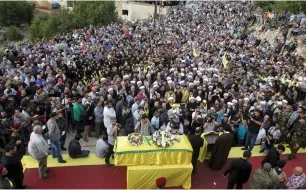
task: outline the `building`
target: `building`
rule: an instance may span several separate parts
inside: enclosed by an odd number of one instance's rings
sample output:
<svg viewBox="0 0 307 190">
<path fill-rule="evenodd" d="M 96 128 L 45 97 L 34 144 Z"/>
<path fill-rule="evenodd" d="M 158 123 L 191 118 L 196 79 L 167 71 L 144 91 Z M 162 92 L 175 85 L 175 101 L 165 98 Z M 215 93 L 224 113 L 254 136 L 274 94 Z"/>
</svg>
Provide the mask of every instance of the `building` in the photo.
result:
<svg viewBox="0 0 307 190">
<path fill-rule="evenodd" d="M 117 1 L 115 2 L 117 13 L 118 11 L 118 15 L 122 20 L 131 21 L 139 19 L 144 19 L 149 18 L 149 17 L 154 15 L 155 10 L 155 6 L 154 2 L 148 3 L 150 2 L 132 1 Z M 157 6 L 157 14 L 164 15 L 168 14 L 172 11 L 172 7 L 170 6 L 164 5 L 164 6 L 160 4 L 165 4 L 164 1 L 159 1 Z"/>
</svg>

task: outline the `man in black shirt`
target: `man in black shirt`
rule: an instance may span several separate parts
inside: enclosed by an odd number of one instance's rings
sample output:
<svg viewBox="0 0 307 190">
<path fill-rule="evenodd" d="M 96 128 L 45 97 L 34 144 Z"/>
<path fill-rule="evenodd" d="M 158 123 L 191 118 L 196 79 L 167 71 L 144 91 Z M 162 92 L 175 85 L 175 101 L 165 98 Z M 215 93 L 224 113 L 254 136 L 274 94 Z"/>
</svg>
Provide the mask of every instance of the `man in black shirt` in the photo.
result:
<svg viewBox="0 0 307 190">
<path fill-rule="evenodd" d="M 261 163 L 262 167 L 264 164 L 265 163 L 270 163 L 273 169 L 274 168 L 277 166 L 277 162 L 280 160 L 280 156 L 285 150 L 285 149 L 284 145 L 280 144 L 277 147 L 277 148 L 273 146 L 273 147 L 270 148 L 266 156 L 262 162 Z"/>
<path fill-rule="evenodd" d="M 260 128 L 262 124 L 263 120 L 260 115 L 261 114 L 260 110 L 255 110 L 254 113 L 254 115 L 249 117 L 248 124 L 248 130 L 246 138 L 245 147 L 240 150 L 247 150 L 252 151 L 253 148 L 255 144 Z"/>
<path fill-rule="evenodd" d="M 195 130 L 195 135 L 192 135 L 188 136 L 188 138 L 190 142 L 193 149 L 192 163 L 193 167 L 193 175 L 196 171 L 196 166 L 197 160 L 199 156 L 200 149 L 203 145 L 204 143 L 204 139 L 200 136 L 201 134 L 201 128 L 199 127 L 198 126 Z"/>
<path fill-rule="evenodd" d="M 5 152 L 2 158 L 1 163 L 7 169 L 8 173 L 7 175 L 8 179 L 12 181 L 14 185 L 15 189 L 24 189 L 28 187 L 28 185 L 23 185 L 24 174 L 23 173 L 23 167 L 21 162 L 21 158 L 17 156 L 15 156 L 16 149 L 15 145 L 11 144 L 8 144 L 5 148 Z"/>
<path fill-rule="evenodd" d="M 226 177 L 229 173 L 228 180 L 228 184 L 227 189 L 233 189 L 233 188 L 235 184 L 237 189 L 242 189 L 243 184 L 247 182 L 250 176 L 251 170 L 252 170 L 252 166 L 248 161 L 248 160 L 251 156 L 251 152 L 249 151 L 245 151 L 243 154 L 243 158 L 236 159 L 232 161 L 229 167 L 228 167 L 224 173 L 224 177 Z"/>
</svg>

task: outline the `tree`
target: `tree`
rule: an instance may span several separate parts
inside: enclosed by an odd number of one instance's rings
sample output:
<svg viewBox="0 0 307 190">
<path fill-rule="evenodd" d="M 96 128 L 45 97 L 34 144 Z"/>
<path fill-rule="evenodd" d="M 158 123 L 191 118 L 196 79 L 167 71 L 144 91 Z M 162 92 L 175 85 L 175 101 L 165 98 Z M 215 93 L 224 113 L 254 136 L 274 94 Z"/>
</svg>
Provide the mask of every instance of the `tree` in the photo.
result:
<svg viewBox="0 0 307 190">
<path fill-rule="evenodd" d="M 306 8 L 306 1 L 254 1 L 253 3 L 261 8 L 265 11 L 269 10 L 270 11 L 275 11 L 281 13 L 279 12 L 286 11 L 290 11 L 290 12 L 295 14 L 303 12 L 305 13 L 306 11 L 305 6 Z"/>
<path fill-rule="evenodd" d="M 19 26 L 22 24 L 30 24 L 33 18 L 33 9 L 31 5 L 24 1 L 0 1 L 0 26 Z"/>
<path fill-rule="evenodd" d="M 8 41 L 19 41 L 19 40 L 23 39 L 23 35 L 16 29 L 17 28 L 12 26 L 10 27 L 9 27 L 4 35 L 4 39 Z"/>
<path fill-rule="evenodd" d="M 99 1 L 91 2 L 87 1 L 85 2 L 79 1 L 81 2 L 77 2 L 72 12 L 66 10 L 62 10 L 59 12 L 43 16 L 45 17 L 34 19 L 30 27 L 30 39 L 33 41 L 44 39 L 48 40 L 61 33 L 65 33 L 71 31 L 72 29 L 88 27 L 89 25 L 100 26 L 107 25 L 114 22 L 118 21 L 117 15 L 115 11 L 115 5 L 114 1 Z"/>
<path fill-rule="evenodd" d="M 76 19 L 76 17 L 78 17 L 84 21 L 84 18 L 87 22 L 87 25 L 92 25 L 99 26 L 106 25 L 110 23 L 118 21 L 117 20 L 117 15 L 115 9 L 116 9 L 114 1 L 78 1 L 74 7 L 72 13 Z"/>
<path fill-rule="evenodd" d="M 41 39 L 45 38 L 44 37 L 43 31 L 42 30 L 44 26 L 44 22 L 46 22 L 47 21 L 49 17 L 48 15 L 45 15 L 34 19 L 30 26 L 29 31 L 30 35 L 30 39 L 31 41 L 35 41 Z"/>
</svg>

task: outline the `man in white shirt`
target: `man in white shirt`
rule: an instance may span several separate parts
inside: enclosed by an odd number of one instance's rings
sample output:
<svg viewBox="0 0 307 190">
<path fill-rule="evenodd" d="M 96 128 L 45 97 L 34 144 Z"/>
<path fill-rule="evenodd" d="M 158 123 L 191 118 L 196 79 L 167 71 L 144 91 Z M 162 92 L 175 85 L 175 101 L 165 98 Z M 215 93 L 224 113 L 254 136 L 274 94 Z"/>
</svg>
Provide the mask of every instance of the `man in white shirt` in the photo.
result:
<svg viewBox="0 0 307 190">
<path fill-rule="evenodd" d="M 107 129 L 112 128 L 112 124 L 111 119 L 116 118 L 116 113 L 113 107 L 112 106 L 112 101 L 110 100 L 108 100 L 105 107 L 104 108 L 103 115 L 104 121 L 104 125 Z"/>
<path fill-rule="evenodd" d="M 114 157 L 112 156 L 114 152 L 113 150 L 115 141 L 119 132 L 118 133 L 119 129 L 118 126 L 116 122 L 116 118 L 115 117 L 111 119 L 110 118 L 111 124 L 111 125 L 106 126 L 107 130 L 108 137 L 108 141 L 109 147 L 105 157 L 105 162 L 109 167 L 110 165 L 110 164 L 109 160 L 111 156 Z"/>
</svg>

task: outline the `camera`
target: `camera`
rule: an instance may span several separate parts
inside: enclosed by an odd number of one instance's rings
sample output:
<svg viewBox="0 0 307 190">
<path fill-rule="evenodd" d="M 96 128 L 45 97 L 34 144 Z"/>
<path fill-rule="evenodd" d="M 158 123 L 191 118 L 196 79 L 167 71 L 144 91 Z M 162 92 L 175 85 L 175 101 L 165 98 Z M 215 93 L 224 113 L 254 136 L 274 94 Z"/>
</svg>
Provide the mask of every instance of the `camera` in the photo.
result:
<svg viewBox="0 0 307 190">
<path fill-rule="evenodd" d="M 120 129 L 122 129 L 122 125 L 118 123 L 116 123 L 116 127 Z"/>
<path fill-rule="evenodd" d="M 173 121 L 171 121 L 170 125 L 172 129 L 179 129 L 180 125 L 181 124 Z"/>
</svg>

